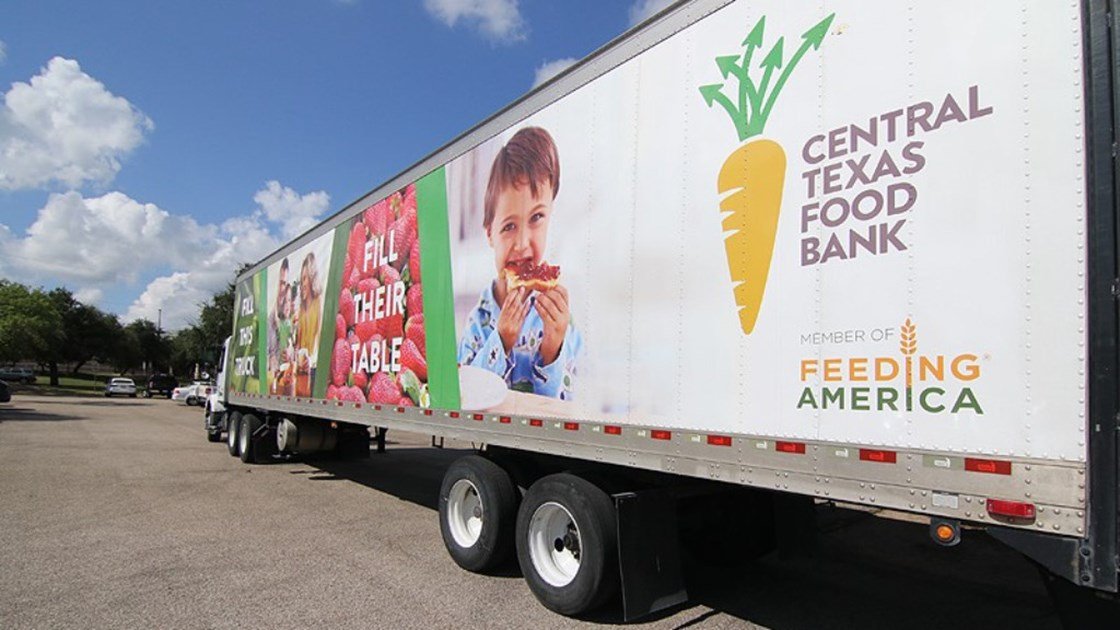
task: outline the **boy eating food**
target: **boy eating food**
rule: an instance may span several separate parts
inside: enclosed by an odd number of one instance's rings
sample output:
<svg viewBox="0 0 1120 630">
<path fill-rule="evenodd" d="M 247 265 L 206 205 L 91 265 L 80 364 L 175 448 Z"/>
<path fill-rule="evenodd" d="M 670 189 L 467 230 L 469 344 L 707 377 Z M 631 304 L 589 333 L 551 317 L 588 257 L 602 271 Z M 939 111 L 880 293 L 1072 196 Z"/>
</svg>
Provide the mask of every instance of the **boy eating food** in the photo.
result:
<svg viewBox="0 0 1120 630">
<path fill-rule="evenodd" d="M 567 400 L 571 399 L 576 363 L 582 344 L 581 337 L 571 322 L 567 289 L 560 283 L 560 268 L 544 262 L 548 230 L 559 185 L 560 166 L 556 147 L 549 133 L 540 127 L 527 127 L 518 131 L 499 152 L 492 166 L 485 195 L 483 225 L 495 258 L 496 278 L 483 289 L 477 305 L 471 312 L 459 344 L 458 363 L 488 370 L 502 377 L 510 389 Z"/>
</svg>

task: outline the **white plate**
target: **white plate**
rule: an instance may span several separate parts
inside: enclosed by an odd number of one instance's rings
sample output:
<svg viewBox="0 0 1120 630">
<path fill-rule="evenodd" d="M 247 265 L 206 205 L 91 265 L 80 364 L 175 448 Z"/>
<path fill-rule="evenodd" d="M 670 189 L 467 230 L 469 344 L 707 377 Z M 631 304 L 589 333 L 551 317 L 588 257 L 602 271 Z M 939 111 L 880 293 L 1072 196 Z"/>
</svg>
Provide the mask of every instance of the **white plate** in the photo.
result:
<svg viewBox="0 0 1120 630">
<path fill-rule="evenodd" d="M 471 366 L 459 366 L 460 405 L 463 410 L 484 410 L 498 406 L 505 400 L 508 390 L 503 379 L 490 371 Z"/>
</svg>

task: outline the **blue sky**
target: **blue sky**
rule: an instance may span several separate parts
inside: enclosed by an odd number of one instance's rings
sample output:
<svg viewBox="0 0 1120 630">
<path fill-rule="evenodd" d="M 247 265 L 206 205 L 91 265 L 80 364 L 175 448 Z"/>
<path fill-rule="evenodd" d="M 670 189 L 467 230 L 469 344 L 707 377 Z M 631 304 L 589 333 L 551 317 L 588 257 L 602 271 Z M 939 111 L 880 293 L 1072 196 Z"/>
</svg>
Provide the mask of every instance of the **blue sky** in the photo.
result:
<svg viewBox="0 0 1120 630">
<path fill-rule="evenodd" d="M 197 311 L 197 305 L 230 280 L 238 262 L 258 260 L 283 241 L 329 215 L 528 91 L 539 79 L 598 48 L 671 0 L 286 0 L 217 2 L 8 0 L 0 12 L 0 277 L 46 287 L 67 286 L 85 300 L 129 319 L 163 314 L 164 328 L 182 327 Z"/>
</svg>

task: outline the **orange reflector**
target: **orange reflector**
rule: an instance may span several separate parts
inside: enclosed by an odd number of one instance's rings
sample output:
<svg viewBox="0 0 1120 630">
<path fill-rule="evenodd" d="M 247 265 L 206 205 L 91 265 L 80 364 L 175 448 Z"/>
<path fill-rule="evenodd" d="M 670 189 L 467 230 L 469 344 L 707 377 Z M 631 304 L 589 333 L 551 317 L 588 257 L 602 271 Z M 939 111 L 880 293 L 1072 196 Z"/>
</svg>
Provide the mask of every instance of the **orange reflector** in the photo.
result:
<svg viewBox="0 0 1120 630">
<path fill-rule="evenodd" d="M 956 535 L 954 528 L 948 524 L 942 523 L 935 528 L 935 534 L 938 540 L 942 542 L 948 542 L 953 540 Z"/>
<path fill-rule="evenodd" d="M 452 418 L 458 418 L 460 417 L 460 413 L 456 411 L 451 411 L 453 412 L 449 412 L 449 417 Z"/>
<path fill-rule="evenodd" d="M 565 422 L 563 426 L 564 429 L 570 431 L 577 431 L 579 428 L 579 423 L 575 422 Z"/>
<path fill-rule="evenodd" d="M 986 503 L 989 514 L 993 516 L 999 516 L 1019 519 L 1034 520 L 1036 517 L 1036 509 L 1033 504 L 1014 501 L 991 499 L 987 499 Z"/>
<path fill-rule="evenodd" d="M 896 463 L 897 459 L 896 452 L 883 450 L 860 449 L 860 453 L 859 456 L 860 460 L 883 463 Z"/>
<path fill-rule="evenodd" d="M 732 439 L 730 436 L 714 435 L 707 435 L 707 442 L 709 445 L 720 446 L 725 446 L 729 447 L 732 446 Z"/>
<path fill-rule="evenodd" d="M 651 438 L 659 440 L 671 440 L 671 432 L 664 430 L 652 430 L 650 434 Z"/>
<path fill-rule="evenodd" d="M 619 426 L 611 425 L 605 425 L 604 428 L 604 433 L 611 435 L 621 435 L 623 429 Z"/>
<path fill-rule="evenodd" d="M 775 446 L 776 450 L 780 452 L 799 454 L 804 454 L 806 450 L 806 446 L 804 443 L 781 441 L 776 441 Z"/>
<path fill-rule="evenodd" d="M 542 427 L 543 425 L 543 421 L 539 419 L 530 419 L 529 424 L 530 422 L 530 426 L 535 427 Z"/>
<path fill-rule="evenodd" d="M 482 421 L 484 418 L 483 414 L 472 414 L 471 418 L 476 421 Z"/>
<path fill-rule="evenodd" d="M 502 416 L 498 419 L 500 423 L 507 424 L 511 423 L 511 418 L 507 416 Z"/>
<path fill-rule="evenodd" d="M 1011 463 L 1006 461 L 993 460 L 970 458 L 965 458 L 965 469 L 968 471 L 994 474 L 1011 475 Z"/>
</svg>

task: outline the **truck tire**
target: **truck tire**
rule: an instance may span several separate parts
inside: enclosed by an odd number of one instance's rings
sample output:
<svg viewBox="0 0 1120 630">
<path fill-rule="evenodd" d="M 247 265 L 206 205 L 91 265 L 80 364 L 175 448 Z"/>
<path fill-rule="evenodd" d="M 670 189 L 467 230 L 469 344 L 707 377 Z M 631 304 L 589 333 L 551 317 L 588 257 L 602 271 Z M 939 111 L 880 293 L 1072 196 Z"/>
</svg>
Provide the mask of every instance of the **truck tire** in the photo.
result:
<svg viewBox="0 0 1120 630">
<path fill-rule="evenodd" d="M 243 463 L 255 463 L 255 448 L 257 440 L 254 439 L 254 435 L 261 425 L 261 420 L 256 416 L 252 414 L 244 414 L 241 418 L 238 434 L 239 454 L 240 458 Z"/>
<path fill-rule="evenodd" d="M 439 514 L 441 535 L 448 553 L 461 568 L 474 572 L 481 572 L 495 568 L 508 560 L 513 549 L 519 493 L 509 474 L 495 463 L 481 456 L 471 455 L 454 461 L 443 478 L 439 498 Z"/>
<path fill-rule="evenodd" d="M 548 475 L 530 486 L 518 510 L 516 537 L 518 561 L 530 590 L 545 607 L 557 613 L 571 616 L 589 612 L 601 606 L 616 594 L 619 586 L 616 515 L 613 501 L 604 491 L 588 481 L 569 473 Z"/>
<path fill-rule="evenodd" d="M 242 462 L 258 464 L 268 462 L 276 451 L 276 439 L 274 431 L 268 429 L 262 419 L 253 414 L 244 414 L 241 419 L 238 437 L 240 458 Z M 266 427 L 266 431 L 261 431 L 261 427 Z"/>
<path fill-rule="evenodd" d="M 205 416 L 204 427 L 206 431 L 208 441 L 216 443 L 221 441 L 222 437 L 222 432 L 220 426 L 213 426 L 211 423 L 212 412 L 208 406 Z"/>
<path fill-rule="evenodd" d="M 230 455 L 235 457 L 239 455 L 239 443 L 238 434 L 240 427 L 242 415 L 239 411 L 230 411 L 228 418 L 227 449 Z"/>
<path fill-rule="evenodd" d="M 185 401 L 186 405 L 189 406 L 194 406 L 198 403 L 198 399 L 193 396 L 189 396 Z"/>
</svg>

